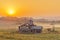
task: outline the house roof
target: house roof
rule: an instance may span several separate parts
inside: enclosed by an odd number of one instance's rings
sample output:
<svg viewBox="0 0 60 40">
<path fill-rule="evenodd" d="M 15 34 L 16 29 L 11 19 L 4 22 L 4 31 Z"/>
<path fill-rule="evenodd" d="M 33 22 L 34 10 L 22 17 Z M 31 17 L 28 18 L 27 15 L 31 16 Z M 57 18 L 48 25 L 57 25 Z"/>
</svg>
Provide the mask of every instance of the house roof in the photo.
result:
<svg viewBox="0 0 60 40">
<path fill-rule="evenodd" d="M 41 26 L 35 26 L 31 27 L 31 29 L 41 29 L 43 27 Z"/>
</svg>

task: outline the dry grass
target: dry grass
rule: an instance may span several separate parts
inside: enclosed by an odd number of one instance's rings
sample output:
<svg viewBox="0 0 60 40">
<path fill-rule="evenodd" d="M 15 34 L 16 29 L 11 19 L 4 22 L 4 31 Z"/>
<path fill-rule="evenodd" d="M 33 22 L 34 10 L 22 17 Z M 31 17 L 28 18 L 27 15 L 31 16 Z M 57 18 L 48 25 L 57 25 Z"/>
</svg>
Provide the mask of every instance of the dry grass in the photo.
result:
<svg viewBox="0 0 60 40">
<path fill-rule="evenodd" d="M 0 30 L 0 40 L 60 40 L 60 34 L 56 33 L 45 33 L 33 34 L 21 34 L 14 30 Z"/>
</svg>

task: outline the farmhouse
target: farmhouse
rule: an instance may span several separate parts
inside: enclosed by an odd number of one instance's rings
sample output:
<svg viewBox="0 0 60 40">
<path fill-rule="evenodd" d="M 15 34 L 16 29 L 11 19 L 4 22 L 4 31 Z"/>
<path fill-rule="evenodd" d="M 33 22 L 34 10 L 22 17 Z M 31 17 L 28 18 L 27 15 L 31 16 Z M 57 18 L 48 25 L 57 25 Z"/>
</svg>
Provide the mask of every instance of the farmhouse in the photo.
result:
<svg viewBox="0 0 60 40">
<path fill-rule="evenodd" d="M 42 26 L 38 26 L 34 25 L 32 20 L 30 19 L 26 21 L 20 25 L 19 26 L 19 32 L 22 33 L 41 33 L 43 28 Z M 25 18 L 25 20 L 26 20 L 26 19 Z"/>
</svg>

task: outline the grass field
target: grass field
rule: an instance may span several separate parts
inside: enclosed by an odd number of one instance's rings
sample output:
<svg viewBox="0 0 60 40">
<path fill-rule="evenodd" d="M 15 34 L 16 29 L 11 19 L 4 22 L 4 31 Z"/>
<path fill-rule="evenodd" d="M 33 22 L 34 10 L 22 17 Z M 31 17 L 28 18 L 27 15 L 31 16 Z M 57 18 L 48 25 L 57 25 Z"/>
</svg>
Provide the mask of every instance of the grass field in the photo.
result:
<svg viewBox="0 0 60 40">
<path fill-rule="evenodd" d="M 18 31 L 14 29 L 18 26 L 14 25 L 13 26 L 13 27 L 9 25 L 2 25 L 2 27 L 0 27 L 0 40 L 60 40 L 60 24 L 59 25 L 55 25 L 56 27 L 56 29 L 55 30 L 59 32 L 59 33 L 55 32 L 57 33 L 52 32 L 48 33 L 45 28 L 44 32 L 43 30 L 44 33 L 34 34 L 21 34 L 18 32 L 16 32 Z M 43 25 L 43 27 L 50 26 L 47 24 L 42 24 L 38 23 L 40 24 L 36 24 L 40 26 L 41 25 Z M 1 26 L 1 25 L 0 24 L 0 26 Z M 5 28 L 5 26 L 6 26 L 6 27 Z M 15 26 L 16 26 L 16 27 L 15 28 Z M 6 29 L 7 29 L 7 30 L 6 31 Z M 12 31 L 12 29 L 13 29 L 13 30 Z"/>
<path fill-rule="evenodd" d="M 14 30 L 0 30 L 0 40 L 60 40 L 60 34 L 56 33 L 45 33 L 33 34 L 21 34 Z"/>
</svg>

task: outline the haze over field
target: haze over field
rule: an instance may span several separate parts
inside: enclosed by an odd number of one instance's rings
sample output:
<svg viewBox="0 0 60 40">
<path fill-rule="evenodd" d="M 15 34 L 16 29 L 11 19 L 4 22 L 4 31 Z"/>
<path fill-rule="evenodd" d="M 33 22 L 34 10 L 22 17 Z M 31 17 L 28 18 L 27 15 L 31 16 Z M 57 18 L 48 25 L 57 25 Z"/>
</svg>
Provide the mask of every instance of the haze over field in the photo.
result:
<svg viewBox="0 0 60 40">
<path fill-rule="evenodd" d="M 25 18 L 25 17 L 18 18 L 18 17 L 0 17 L 0 29 L 17 29 L 18 30 L 18 25 L 20 25 L 19 23 L 22 22 L 25 23 L 22 21 L 23 20 L 23 18 Z M 52 27 L 51 24 L 52 21 L 55 21 L 54 23 L 55 23 L 55 27 L 60 27 L 60 20 L 50 20 L 50 19 L 44 19 L 44 18 L 36 19 L 36 18 L 31 18 L 34 22 L 34 24 L 39 26 L 43 26 L 44 28 L 47 28 L 50 27 L 50 28 Z M 27 18 L 29 18 L 28 16 Z M 21 21 L 20 21 L 21 20 Z"/>
</svg>

